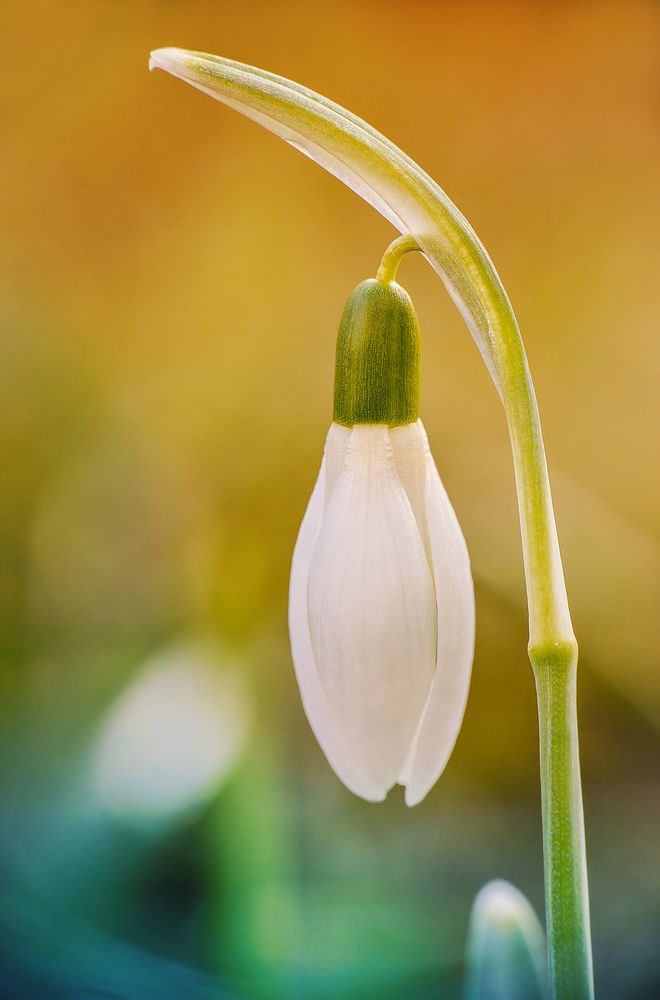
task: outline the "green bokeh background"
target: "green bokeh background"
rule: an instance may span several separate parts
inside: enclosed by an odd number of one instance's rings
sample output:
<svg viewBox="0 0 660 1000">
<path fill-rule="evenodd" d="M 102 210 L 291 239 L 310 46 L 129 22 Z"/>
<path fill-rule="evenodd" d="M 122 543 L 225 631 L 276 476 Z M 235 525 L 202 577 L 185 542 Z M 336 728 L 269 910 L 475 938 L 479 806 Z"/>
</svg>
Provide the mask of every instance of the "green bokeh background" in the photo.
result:
<svg viewBox="0 0 660 1000">
<path fill-rule="evenodd" d="M 406 259 L 399 278 L 414 298 L 423 330 L 422 414 L 440 471 L 463 526 L 473 560 L 478 625 L 473 687 L 457 748 L 440 782 L 421 806 L 407 811 L 399 789 L 378 807 L 358 801 L 337 782 L 310 733 L 299 701 L 287 645 L 286 602 L 291 550 L 319 465 L 332 407 L 334 339 L 345 299 L 359 280 L 372 275 L 393 231 L 372 210 L 308 160 L 238 116 L 163 74 L 147 74 L 147 50 L 170 44 L 216 52 L 290 76 L 347 106 L 387 133 L 436 178 L 472 222 L 495 260 L 518 314 L 539 398 L 581 666 L 579 696 L 597 988 L 602 999 L 660 996 L 660 800 L 658 788 L 660 536 L 657 220 L 660 216 L 659 5 L 654 3 L 230 3 L 196 0 L 9 2 L 3 6 L 0 88 L 0 435 L 2 566 L 0 573 L 0 994 L 12 998 L 448 998 L 459 998 L 468 914 L 474 894 L 489 877 L 508 878 L 543 910 L 535 700 L 526 651 L 526 612 L 513 478 L 503 413 L 480 357 L 436 277 L 421 259 Z M 214 669 L 238 676 L 250 708 L 240 760 L 198 805 L 146 824 L 104 809 L 90 780 L 100 735 L 114 700 L 138 682 L 146 661 L 188 636 L 216 641 Z M 189 717 L 164 738 L 185 741 Z"/>
</svg>

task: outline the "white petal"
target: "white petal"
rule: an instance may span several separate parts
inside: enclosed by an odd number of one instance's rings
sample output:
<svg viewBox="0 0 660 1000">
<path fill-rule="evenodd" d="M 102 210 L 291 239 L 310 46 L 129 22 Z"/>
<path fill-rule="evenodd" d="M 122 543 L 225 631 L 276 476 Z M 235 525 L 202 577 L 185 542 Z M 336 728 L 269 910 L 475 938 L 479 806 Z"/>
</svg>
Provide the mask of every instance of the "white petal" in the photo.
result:
<svg viewBox="0 0 660 1000">
<path fill-rule="evenodd" d="M 425 498 L 427 470 L 427 461 L 429 454 L 428 440 L 420 419 L 414 423 L 400 426 L 392 429 L 390 433 L 396 470 L 412 507 L 430 564 L 432 563 L 431 554 L 426 522 L 426 502 Z"/>
<path fill-rule="evenodd" d="M 412 509 L 394 466 L 389 430 L 383 425 L 362 425 L 352 429 L 343 472 L 338 476 L 327 507 L 312 562 L 308 592 L 308 606 L 312 647 L 322 686 L 364 770 L 379 787 L 389 788 L 397 779 L 416 730 L 428 694 L 436 663 L 436 603 L 430 569 Z"/>
<path fill-rule="evenodd" d="M 318 675 L 311 644 L 308 621 L 307 594 L 310 566 L 322 520 L 325 502 L 326 458 L 324 458 L 319 475 L 300 529 L 293 556 L 289 598 L 289 627 L 293 661 L 303 704 L 310 725 L 329 762 L 342 782 L 354 793 L 371 801 L 381 801 L 388 789 L 377 786 L 364 775 L 329 705 Z"/>
<path fill-rule="evenodd" d="M 406 786 L 406 803 L 414 806 L 424 798 L 444 769 L 455 743 L 462 721 L 468 694 L 474 648 L 474 594 L 468 552 L 458 521 L 443 486 L 432 457 L 428 451 L 425 493 L 427 528 L 430 542 L 437 603 L 437 631 L 438 637 L 436 673 L 418 731 L 400 779 Z"/>
<path fill-rule="evenodd" d="M 331 426 L 326 439 L 324 459 L 325 465 L 325 502 L 327 506 L 338 476 L 344 467 L 351 434 L 351 429 L 333 422 Z"/>
</svg>

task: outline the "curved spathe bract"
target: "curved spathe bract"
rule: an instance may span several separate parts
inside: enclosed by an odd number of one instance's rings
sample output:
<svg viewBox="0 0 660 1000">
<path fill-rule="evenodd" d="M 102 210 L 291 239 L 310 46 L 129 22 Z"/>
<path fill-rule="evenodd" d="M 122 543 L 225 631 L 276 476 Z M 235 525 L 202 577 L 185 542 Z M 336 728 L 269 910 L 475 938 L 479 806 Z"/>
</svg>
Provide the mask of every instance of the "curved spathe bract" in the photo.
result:
<svg viewBox="0 0 660 1000">
<path fill-rule="evenodd" d="M 259 123 L 305 153 L 363 197 L 401 232 L 412 234 L 445 284 L 478 345 L 507 412 L 516 475 L 530 616 L 530 646 L 550 647 L 573 638 L 561 564 L 536 401 L 515 316 L 494 266 L 472 228 L 440 187 L 407 155 L 365 122 L 338 105 L 300 85 L 257 68 L 219 57 L 171 47 L 152 52 L 150 66 L 164 69 Z"/>
</svg>

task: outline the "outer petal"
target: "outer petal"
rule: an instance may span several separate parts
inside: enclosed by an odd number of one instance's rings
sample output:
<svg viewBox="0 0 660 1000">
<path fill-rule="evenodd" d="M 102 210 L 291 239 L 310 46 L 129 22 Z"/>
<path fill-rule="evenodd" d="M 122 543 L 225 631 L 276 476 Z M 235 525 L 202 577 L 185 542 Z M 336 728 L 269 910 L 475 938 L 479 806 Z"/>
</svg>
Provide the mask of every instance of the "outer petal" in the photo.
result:
<svg viewBox="0 0 660 1000">
<path fill-rule="evenodd" d="M 426 702 L 436 664 L 436 604 L 430 568 L 411 506 L 395 469 L 388 428 L 380 425 L 363 425 L 352 429 L 345 465 L 336 482 L 327 507 L 312 562 L 308 592 L 311 641 L 318 672 L 329 701 L 365 771 L 380 787 L 389 788 L 398 778 Z"/>
<path fill-rule="evenodd" d="M 342 782 L 354 793 L 370 801 L 382 801 L 388 789 L 375 786 L 362 771 L 329 705 L 318 675 L 311 644 L 308 621 L 307 592 L 311 561 L 321 526 L 325 504 L 326 472 L 325 456 L 300 529 L 293 556 L 289 597 L 289 627 L 293 661 L 304 708 L 311 727 L 329 762 Z"/>
<path fill-rule="evenodd" d="M 427 446 L 425 497 L 427 530 L 430 544 L 437 601 L 438 627 L 437 665 L 435 675 L 419 728 L 400 779 L 406 786 L 406 803 L 411 806 L 422 800 L 442 773 L 454 746 L 462 722 L 468 693 L 474 649 L 475 618 L 473 585 L 467 548 L 459 524 Z"/>
</svg>

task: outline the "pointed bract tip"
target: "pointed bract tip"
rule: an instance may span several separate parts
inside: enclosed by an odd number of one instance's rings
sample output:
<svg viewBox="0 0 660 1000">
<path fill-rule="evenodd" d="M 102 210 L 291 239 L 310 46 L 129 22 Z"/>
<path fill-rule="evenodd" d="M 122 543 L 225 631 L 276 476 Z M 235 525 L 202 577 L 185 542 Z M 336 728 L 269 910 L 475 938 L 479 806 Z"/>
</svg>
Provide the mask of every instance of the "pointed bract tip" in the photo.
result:
<svg viewBox="0 0 660 1000">
<path fill-rule="evenodd" d="M 170 72 L 174 72 L 174 67 L 181 63 L 185 51 L 179 48 L 173 47 L 165 47 L 151 51 L 148 66 L 149 70 L 160 69 Z"/>
</svg>

